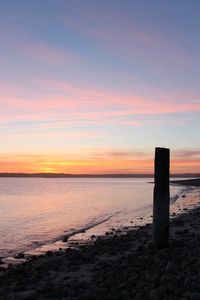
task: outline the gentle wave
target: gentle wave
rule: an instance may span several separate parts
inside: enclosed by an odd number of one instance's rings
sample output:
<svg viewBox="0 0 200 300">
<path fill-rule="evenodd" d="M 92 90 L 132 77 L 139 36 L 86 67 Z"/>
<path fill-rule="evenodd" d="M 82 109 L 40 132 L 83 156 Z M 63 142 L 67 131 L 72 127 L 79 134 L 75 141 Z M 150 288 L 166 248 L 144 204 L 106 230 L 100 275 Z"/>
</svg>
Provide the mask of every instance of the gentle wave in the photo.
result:
<svg viewBox="0 0 200 300">
<path fill-rule="evenodd" d="M 148 183 L 148 179 L 66 179 L 41 179 L 35 178 L 29 179 L 11 178 L 0 178 L 0 256 L 12 255 L 21 251 L 27 251 L 55 241 L 55 242 L 89 230 L 99 226 L 107 231 L 107 223 L 113 224 L 122 225 L 128 220 L 135 220 L 137 215 L 141 214 L 145 215 L 147 210 L 152 212 L 153 194 L 153 185 Z M 191 190 L 189 187 L 183 189 L 174 185 L 171 189 L 171 205 Z"/>
</svg>

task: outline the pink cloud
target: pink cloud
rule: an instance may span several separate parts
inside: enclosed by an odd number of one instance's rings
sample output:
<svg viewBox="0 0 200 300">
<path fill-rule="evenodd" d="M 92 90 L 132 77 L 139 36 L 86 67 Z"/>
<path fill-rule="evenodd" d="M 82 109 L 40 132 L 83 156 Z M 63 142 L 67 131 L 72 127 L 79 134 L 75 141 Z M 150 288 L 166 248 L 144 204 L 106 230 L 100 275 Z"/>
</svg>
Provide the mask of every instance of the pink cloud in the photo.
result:
<svg viewBox="0 0 200 300">
<path fill-rule="evenodd" d="M 200 161 L 200 149 L 178 149 L 174 151 L 173 150 L 173 155 L 176 159 L 180 159 L 182 160 L 184 159 L 189 160 L 187 159 L 194 160 L 199 159 Z"/>
<path fill-rule="evenodd" d="M 116 115 L 153 114 L 180 112 L 199 110 L 200 108 L 200 101 L 193 99 L 195 97 L 192 96 L 192 100 L 187 100 L 189 99 L 189 95 L 174 92 L 162 91 L 158 90 L 154 91 L 153 96 L 142 96 L 130 92 L 125 94 L 112 91 L 96 89 L 92 88 L 88 88 L 81 86 L 76 85 L 71 85 L 61 82 L 51 82 L 50 85 L 56 87 L 72 97 L 74 99 L 79 101 L 79 103 L 85 103 L 89 105 L 95 104 L 96 108 L 106 108 L 111 107 L 113 111 L 109 112 L 109 111 L 101 112 L 110 116 L 113 115 L 118 116 Z M 125 110 L 120 111 L 121 106 Z M 117 110 L 113 110 L 114 106 Z M 127 106 L 128 110 L 125 109 Z"/>
<path fill-rule="evenodd" d="M 174 122 L 170 118 L 165 120 L 144 120 L 145 115 L 151 116 L 158 115 L 171 115 L 175 113 L 185 113 L 196 111 L 200 111 L 200 100 L 188 100 L 188 95 L 182 96 L 182 103 L 179 99 L 180 96 L 172 93 L 172 95 L 159 92 L 156 97 L 138 96 L 130 93 L 125 95 L 113 91 L 87 87 L 78 85 L 68 84 L 61 82 L 41 82 L 40 84 L 46 88 L 39 93 L 27 90 L 27 88 L 0 84 L 0 102 L 1 106 L 0 123 L 5 124 L 11 122 L 17 122 L 24 121 L 33 122 L 35 127 L 46 128 L 61 128 L 65 126 L 85 126 L 99 124 L 119 124 L 129 126 L 136 126 L 144 124 L 169 123 Z M 181 117 L 180 120 L 175 120 L 176 124 L 180 124 L 180 122 L 185 122 Z M 47 90 L 54 91 L 53 93 L 46 94 Z"/>
</svg>

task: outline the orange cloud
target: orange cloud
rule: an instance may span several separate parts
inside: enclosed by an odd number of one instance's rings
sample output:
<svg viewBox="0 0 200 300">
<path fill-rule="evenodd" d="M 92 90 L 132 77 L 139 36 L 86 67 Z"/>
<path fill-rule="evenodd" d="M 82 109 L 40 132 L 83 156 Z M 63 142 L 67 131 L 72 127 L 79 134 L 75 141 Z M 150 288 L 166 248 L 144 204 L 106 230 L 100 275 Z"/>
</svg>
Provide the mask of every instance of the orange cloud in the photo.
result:
<svg viewBox="0 0 200 300">
<path fill-rule="evenodd" d="M 200 173 L 200 159 L 196 160 L 188 160 L 184 159 L 186 160 L 173 160 L 171 163 L 171 172 L 174 173 Z"/>
<path fill-rule="evenodd" d="M 124 151 L 120 150 L 118 151 L 114 150 L 106 151 L 105 150 L 94 152 L 87 150 L 81 151 L 69 152 L 65 155 L 62 153 L 47 155 L 12 155 L 14 154 L 0 156 L 0 172 L 25 172 L 29 173 L 40 172 L 48 172 L 65 173 L 80 174 L 97 173 L 95 174 L 108 173 L 153 173 L 154 164 L 153 153 L 140 151 Z M 171 158 L 171 173 L 194 173 L 200 172 L 200 159 L 183 159 L 185 160 Z"/>
<path fill-rule="evenodd" d="M 135 160 L 128 160 L 122 161 L 118 160 L 106 161 L 93 161 L 87 160 L 89 161 L 76 160 L 56 161 L 54 162 L 50 161 L 40 162 L 32 160 L 28 160 L 24 161 L 21 158 L 21 161 L 17 161 L 14 160 L 1 162 L 0 172 L 24 172 L 28 173 L 41 172 L 49 172 L 64 173 L 81 174 L 94 173 L 98 174 L 105 173 L 139 173 L 152 172 L 152 162 L 148 160 L 139 161 Z"/>
</svg>

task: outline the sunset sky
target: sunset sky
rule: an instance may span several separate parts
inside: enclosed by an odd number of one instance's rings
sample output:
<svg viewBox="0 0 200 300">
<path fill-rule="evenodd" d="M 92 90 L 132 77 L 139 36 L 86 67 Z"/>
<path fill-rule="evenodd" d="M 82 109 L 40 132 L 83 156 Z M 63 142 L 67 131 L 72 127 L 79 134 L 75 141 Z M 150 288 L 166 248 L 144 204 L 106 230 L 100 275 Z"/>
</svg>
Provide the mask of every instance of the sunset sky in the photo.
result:
<svg viewBox="0 0 200 300">
<path fill-rule="evenodd" d="M 200 172 L 200 4 L 200 0 L 151 0 L 18 0 L 0 0 L 0 172 L 54 172 L 77 173 L 149 173 L 153 171 L 153 160 L 155 146 L 171 148 L 171 171 L 175 173 L 188 172 Z"/>
</svg>

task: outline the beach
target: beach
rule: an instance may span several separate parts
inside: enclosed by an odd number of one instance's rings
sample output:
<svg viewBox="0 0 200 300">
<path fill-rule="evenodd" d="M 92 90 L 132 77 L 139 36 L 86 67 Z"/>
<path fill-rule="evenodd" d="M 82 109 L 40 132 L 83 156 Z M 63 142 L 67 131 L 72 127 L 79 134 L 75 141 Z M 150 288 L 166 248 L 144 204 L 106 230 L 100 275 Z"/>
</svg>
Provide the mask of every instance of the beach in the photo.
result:
<svg viewBox="0 0 200 300">
<path fill-rule="evenodd" d="M 1 299 L 15 300 L 28 299 L 67 299 L 71 300 L 80 299 L 80 300 L 107 299 L 125 300 L 132 299 L 140 300 L 151 299 L 169 299 L 196 300 L 200 299 L 200 211 L 199 200 L 195 208 L 184 212 L 170 220 L 170 244 L 168 248 L 157 251 L 152 247 L 152 225 L 148 224 L 134 228 L 133 226 L 121 231 L 116 231 L 114 228 L 104 236 L 97 238 L 93 235 L 88 243 L 53 252 L 49 251 L 44 255 L 34 256 L 24 263 L 14 266 L 10 265 L 7 269 L 1 267 L 0 274 L 0 291 Z"/>
<path fill-rule="evenodd" d="M 85 0 L 0 0 L 0 142 L 0 300 L 200 300 L 200 141 L 196 138 L 200 124 L 200 86 L 199 82 L 200 64 L 200 1 L 181 1 Z"/>
</svg>

